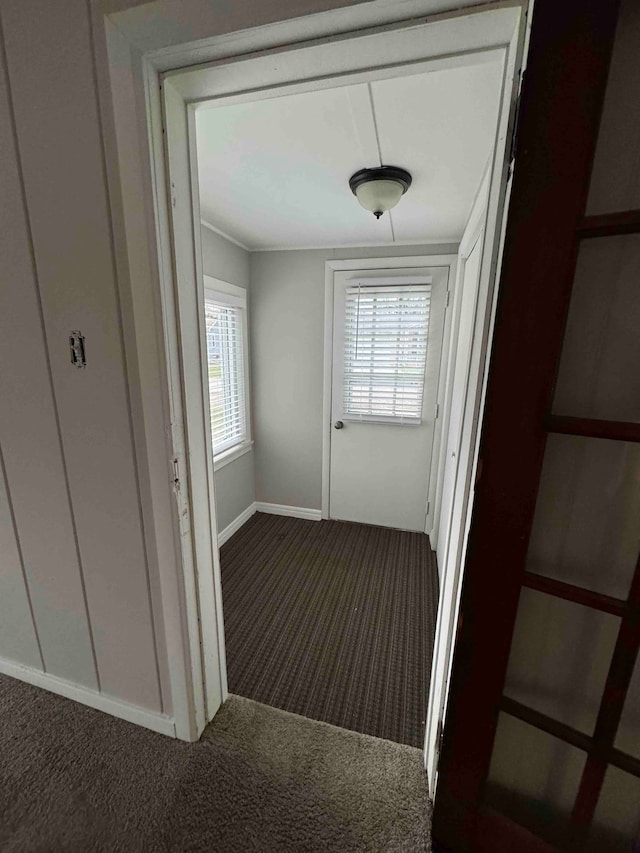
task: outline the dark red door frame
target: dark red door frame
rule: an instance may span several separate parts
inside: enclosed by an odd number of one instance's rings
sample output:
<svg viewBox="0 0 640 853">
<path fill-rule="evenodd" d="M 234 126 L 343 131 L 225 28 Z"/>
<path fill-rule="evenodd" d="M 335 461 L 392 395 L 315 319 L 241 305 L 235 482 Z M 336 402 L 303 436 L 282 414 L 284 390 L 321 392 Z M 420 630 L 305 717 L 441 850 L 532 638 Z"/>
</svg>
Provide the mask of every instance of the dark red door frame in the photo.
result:
<svg viewBox="0 0 640 853">
<path fill-rule="evenodd" d="M 481 442 L 481 477 L 476 486 L 450 692 L 434 817 L 434 835 L 447 849 L 461 851 L 547 849 L 543 842 L 482 808 L 482 791 L 488 772 L 519 596 L 525 577 L 525 562 L 547 432 L 546 419 L 550 408 L 575 266 L 578 226 L 582 222 L 618 10 L 617 0 L 536 0 L 526 74 L 523 86 L 514 175 L 500 281 L 500 287 Z"/>
</svg>

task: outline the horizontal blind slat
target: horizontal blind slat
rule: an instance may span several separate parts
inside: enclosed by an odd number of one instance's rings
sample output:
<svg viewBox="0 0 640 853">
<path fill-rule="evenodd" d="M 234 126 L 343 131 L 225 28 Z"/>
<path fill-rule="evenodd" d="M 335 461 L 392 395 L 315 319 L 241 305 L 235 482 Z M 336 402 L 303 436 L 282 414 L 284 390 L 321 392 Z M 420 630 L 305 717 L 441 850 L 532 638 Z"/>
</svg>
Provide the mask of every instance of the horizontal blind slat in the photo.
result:
<svg viewBox="0 0 640 853">
<path fill-rule="evenodd" d="M 245 412 L 244 362 L 242 332 L 242 316 L 240 308 L 207 300 L 205 304 L 205 325 L 209 375 L 208 380 L 213 451 L 218 452 L 235 443 L 246 435 Z"/>
<path fill-rule="evenodd" d="M 421 417 L 430 315 L 431 285 L 386 285 L 350 286 L 345 289 L 345 303 L 343 395 L 344 413 L 359 416 L 408 418 L 416 421 Z"/>
</svg>

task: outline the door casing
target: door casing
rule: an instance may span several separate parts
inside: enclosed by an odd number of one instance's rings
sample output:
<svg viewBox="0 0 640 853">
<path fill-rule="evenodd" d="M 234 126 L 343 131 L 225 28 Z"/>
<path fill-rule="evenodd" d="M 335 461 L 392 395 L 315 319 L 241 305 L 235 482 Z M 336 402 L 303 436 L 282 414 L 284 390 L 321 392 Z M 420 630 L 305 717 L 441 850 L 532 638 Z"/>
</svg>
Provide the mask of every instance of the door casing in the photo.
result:
<svg viewBox="0 0 640 853">
<path fill-rule="evenodd" d="M 458 279 L 453 304 L 451 321 L 453 329 L 445 393 L 444 416 L 448 429 L 441 443 L 440 468 L 437 486 L 436 513 L 431 540 L 437 556 L 441 582 L 438 606 L 425 735 L 430 793 L 434 796 L 437 789 L 437 769 L 441 736 L 446 710 L 448 680 L 450 676 L 451 656 L 458 613 L 462 570 L 459 549 L 463 546 L 465 532 L 461 524 L 470 488 L 470 469 L 463 463 L 469 456 L 473 432 L 473 402 L 482 379 L 474 365 L 474 349 L 481 348 L 481 342 L 474 333 L 475 327 L 482 328 L 484 314 L 487 310 L 486 293 L 481 286 L 481 265 L 487 209 L 487 183 L 485 175 L 459 248 L 458 263 Z M 480 252 L 478 278 L 470 291 L 465 276 L 468 259 L 474 251 Z M 447 492 L 445 488 L 448 469 L 452 488 Z M 464 333 L 468 340 L 461 340 Z M 463 330 L 466 319 L 467 331 Z"/>
<path fill-rule="evenodd" d="M 385 64 L 400 76 L 415 62 L 434 68 L 467 61 L 470 54 L 500 51 L 504 60 L 503 90 L 491 174 L 490 220 L 493 224 L 485 260 L 487 275 L 495 278 L 507 174 L 507 149 L 515 112 L 519 70 L 525 50 L 527 0 L 507 0 L 464 10 L 465 2 L 443 13 L 441 0 L 382 0 L 245 29 L 252 19 L 250 9 L 235 32 L 211 35 L 218 11 L 211 10 L 212 19 L 197 14 L 197 0 L 183 0 L 180 13 L 190 34 L 188 43 L 171 13 L 154 5 L 127 18 L 120 3 L 98 0 L 90 4 L 97 61 L 97 77 L 120 286 L 125 296 L 123 303 L 127 354 L 135 371 L 135 393 L 142 399 L 135 416 L 144 451 L 137 460 L 150 494 L 142 508 L 145 526 L 162 542 L 159 573 L 176 734 L 184 740 L 195 740 L 227 694 L 222 613 L 212 477 L 207 461 L 206 426 L 188 438 L 189 402 L 201 379 L 193 354 L 187 359 L 181 345 L 189 333 L 200 336 L 192 305 L 186 313 L 179 304 L 175 261 L 178 253 L 193 253 L 186 281 L 197 293 L 193 247 L 199 244 L 192 223 L 199 212 L 192 196 L 194 151 L 189 147 L 188 127 L 200 97 L 222 96 L 246 99 L 286 86 L 289 92 L 349 73 L 352 81 L 363 78 L 344 65 L 357 55 L 367 69 Z M 163 94 L 170 87 L 176 96 L 172 131 L 182 137 L 180 181 L 167 171 Z M 395 43 L 400 33 L 413 45 L 392 62 L 388 51 L 374 48 L 369 59 L 355 49 L 366 44 L 365 35 L 381 35 Z M 172 229 L 171 209 L 178 200 L 183 205 L 184 219 L 177 242 Z M 304 49 L 324 46 L 325 65 L 305 63 Z M 266 72 L 274 54 L 278 54 L 278 74 Z M 207 500 L 200 508 L 194 495 L 199 491 Z M 300 15 L 293 7 L 282 14 Z M 184 70 L 195 65 L 202 74 Z M 260 9 L 252 20 L 264 20 Z M 354 39 L 349 51 L 342 42 Z"/>
</svg>

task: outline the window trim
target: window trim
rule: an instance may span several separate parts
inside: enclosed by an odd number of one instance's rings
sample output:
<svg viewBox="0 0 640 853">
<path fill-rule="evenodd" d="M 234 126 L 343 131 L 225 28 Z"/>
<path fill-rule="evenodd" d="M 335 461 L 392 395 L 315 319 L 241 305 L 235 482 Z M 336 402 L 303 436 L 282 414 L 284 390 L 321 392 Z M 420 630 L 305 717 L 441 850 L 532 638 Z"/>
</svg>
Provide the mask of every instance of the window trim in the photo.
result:
<svg viewBox="0 0 640 853">
<path fill-rule="evenodd" d="M 245 439 L 242 442 L 225 449 L 214 456 L 214 473 L 242 456 L 247 453 L 253 448 L 254 441 Z"/>
<path fill-rule="evenodd" d="M 246 289 L 226 281 L 204 274 L 204 302 L 213 301 L 240 309 L 242 341 L 242 360 L 244 384 L 245 435 L 241 440 L 217 452 L 212 454 L 214 473 L 251 450 L 253 446 L 251 412 L 251 396 L 248 331 L 248 295 Z M 205 366 L 208 371 L 208 358 L 205 349 Z"/>
</svg>

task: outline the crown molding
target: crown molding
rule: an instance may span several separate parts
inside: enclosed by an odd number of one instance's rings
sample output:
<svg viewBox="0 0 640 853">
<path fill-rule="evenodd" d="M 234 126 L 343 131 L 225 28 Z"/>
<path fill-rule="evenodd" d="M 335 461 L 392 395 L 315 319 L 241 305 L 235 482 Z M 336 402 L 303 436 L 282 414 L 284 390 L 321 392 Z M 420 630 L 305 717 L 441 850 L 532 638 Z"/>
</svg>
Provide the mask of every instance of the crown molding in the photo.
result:
<svg viewBox="0 0 640 853">
<path fill-rule="evenodd" d="M 205 219 L 201 217 L 200 222 L 202 227 L 206 228 L 246 251 L 248 252 L 255 251 L 240 241 L 236 239 L 221 229 L 215 226 Z"/>
</svg>

